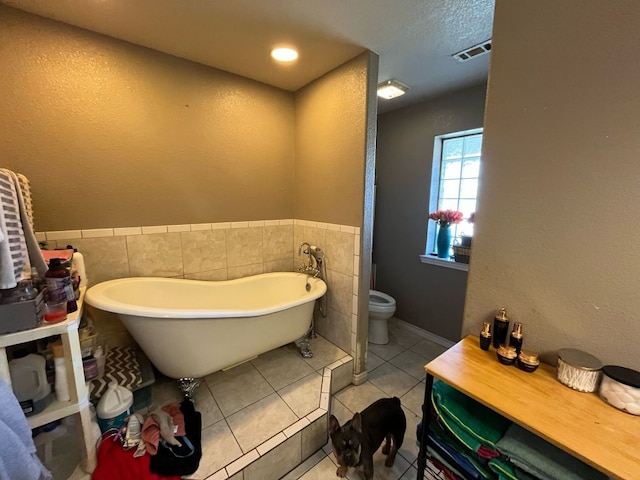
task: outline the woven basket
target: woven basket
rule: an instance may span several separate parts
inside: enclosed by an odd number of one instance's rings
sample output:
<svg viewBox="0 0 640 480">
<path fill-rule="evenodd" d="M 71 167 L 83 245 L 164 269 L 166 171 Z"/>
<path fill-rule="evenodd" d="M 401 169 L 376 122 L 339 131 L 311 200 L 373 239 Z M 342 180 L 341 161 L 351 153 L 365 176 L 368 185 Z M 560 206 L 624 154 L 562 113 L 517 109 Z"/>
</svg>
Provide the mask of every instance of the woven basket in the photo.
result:
<svg viewBox="0 0 640 480">
<path fill-rule="evenodd" d="M 459 263 L 463 263 L 468 264 L 470 259 L 471 249 L 470 247 L 458 246 L 453 246 L 454 257 L 455 261 Z"/>
</svg>

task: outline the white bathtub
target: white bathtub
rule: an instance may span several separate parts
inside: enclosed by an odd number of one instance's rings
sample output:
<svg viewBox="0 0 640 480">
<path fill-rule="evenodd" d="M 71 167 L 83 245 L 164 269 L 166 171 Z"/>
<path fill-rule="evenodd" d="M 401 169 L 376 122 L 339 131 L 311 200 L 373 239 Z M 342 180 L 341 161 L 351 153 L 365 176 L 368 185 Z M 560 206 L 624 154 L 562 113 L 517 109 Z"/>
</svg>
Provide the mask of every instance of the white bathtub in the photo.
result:
<svg viewBox="0 0 640 480">
<path fill-rule="evenodd" d="M 305 274 L 290 272 L 276 272 L 227 281 L 206 281 L 145 277 L 117 279 L 101 283 L 88 289 L 85 302 L 96 308 L 117 314 L 146 355 L 161 372 L 171 378 L 202 377 L 299 339 L 306 333 L 311 324 L 315 300 L 326 293 L 326 284 L 320 279 L 312 278 Z M 307 282 L 311 288 L 306 292 Z"/>
</svg>

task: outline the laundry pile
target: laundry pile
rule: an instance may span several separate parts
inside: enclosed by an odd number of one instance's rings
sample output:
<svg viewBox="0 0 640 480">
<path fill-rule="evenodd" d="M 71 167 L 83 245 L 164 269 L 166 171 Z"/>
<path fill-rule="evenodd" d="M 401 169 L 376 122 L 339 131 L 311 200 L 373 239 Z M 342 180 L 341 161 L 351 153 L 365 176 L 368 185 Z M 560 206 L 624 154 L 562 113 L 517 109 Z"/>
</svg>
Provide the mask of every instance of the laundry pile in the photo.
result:
<svg viewBox="0 0 640 480">
<path fill-rule="evenodd" d="M 139 414 L 131 414 L 122 428 L 107 431 L 102 436 L 97 455 L 98 465 L 92 476 L 92 480 L 109 480 L 117 478 L 123 480 L 161 480 L 172 479 L 179 480 L 181 476 L 193 474 L 198 468 L 202 454 L 201 443 L 201 414 L 196 411 L 192 401 L 185 399 L 181 404 L 175 403 L 166 405 L 153 411 L 145 418 Z"/>
<path fill-rule="evenodd" d="M 606 480 L 606 476 L 579 460 L 530 432 L 522 428 L 443 382 L 437 381 L 433 383 L 430 411 L 430 419 L 427 443 L 427 459 L 450 480 L 539 480 Z"/>
</svg>

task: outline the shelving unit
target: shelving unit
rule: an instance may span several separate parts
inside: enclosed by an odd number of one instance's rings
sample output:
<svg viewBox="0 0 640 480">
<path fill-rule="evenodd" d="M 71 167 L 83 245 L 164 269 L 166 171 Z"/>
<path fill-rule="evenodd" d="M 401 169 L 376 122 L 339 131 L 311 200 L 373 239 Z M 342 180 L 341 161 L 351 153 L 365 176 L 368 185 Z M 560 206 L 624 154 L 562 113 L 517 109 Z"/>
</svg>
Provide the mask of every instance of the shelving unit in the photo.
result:
<svg viewBox="0 0 640 480">
<path fill-rule="evenodd" d="M 95 446 L 87 433 L 91 430 L 91 419 L 87 386 L 85 382 L 78 330 L 83 308 L 83 301 L 86 287 L 81 287 L 77 311 L 69 314 L 67 319 L 60 323 L 45 325 L 29 330 L 17 332 L 0 336 L 0 377 L 11 386 L 9 367 L 6 351 L 7 347 L 25 343 L 60 334 L 63 346 L 71 400 L 63 403 L 54 399 L 48 407 L 40 413 L 27 417 L 28 423 L 32 429 L 74 414 L 79 414 L 83 448 L 83 455 L 82 469 L 89 473 L 93 471 L 96 465 Z"/>
<path fill-rule="evenodd" d="M 543 364 L 533 373 L 526 373 L 513 366 L 506 366 L 499 363 L 494 350 L 484 351 L 480 349 L 478 336 L 468 336 L 425 366 L 426 382 L 423 409 L 423 427 L 428 425 L 428 410 L 434 378 L 441 380 L 477 401 L 595 468 L 615 479 L 637 480 L 640 470 L 640 417 L 627 414 L 607 404 L 595 393 L 581 393 L 563 385 L 556 378 L 556 368 Z M 418 479 L 423 480 L 426 463 L 426 437 L 428 428 L 423 428 L 418 461 Z"/>
</svg>

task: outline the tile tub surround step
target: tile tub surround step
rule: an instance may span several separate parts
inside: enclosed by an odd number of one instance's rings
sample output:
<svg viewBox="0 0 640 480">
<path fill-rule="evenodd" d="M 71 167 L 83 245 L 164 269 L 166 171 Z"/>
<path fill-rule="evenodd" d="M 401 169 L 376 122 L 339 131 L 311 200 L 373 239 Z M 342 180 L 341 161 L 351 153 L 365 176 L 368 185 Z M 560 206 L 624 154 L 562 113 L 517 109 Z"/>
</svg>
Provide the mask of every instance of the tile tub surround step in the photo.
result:
<svg viewBox="0 0 640 480">
<path fill-rule="evenodd" d="M 295 468 L 325 445 L 328 438 L 328 420 L 331 393 L 340 390 L 351 383 L 353 368 L 353 358 L 343 352 L 343 356 L 318 371 L 312 369 L 308 371 L 299 367 L 293 376 L 289 375 L 289 382 L 301 375 L 306 375 L 229 415 L 225 415 L 225 421 L 220 421 L 203 430 L 203 456 L 199 470 L 187 478 L 195 480 L 214 479 L 277 480 Z M 273 375 L 274 359 L 281 358 L 284 362 L 282 368 L 287 368 L 289 358 L 286 351 L 274 351 L 252 362 L 254 367 L 275 385 L 284 384 L 281 376 Z M 253 378 L 252 367 L 246 365 L 237 367 L 237 372 L 228 371 L 206 381 L 207 386 L 214 392 L 220 393 L 219 387 L 234 378 Z M 251 429 L 262 422 L 264 427 L 262 433 L 258 435 Z M 310 388 L 315 392 L 315 401 L 311 399 Z M 276 425 L 266 436 L 264 432 Z M 274 423 L 270 423 L 269 417 L 275 418 Z M 310 407 L 312 401 L 316 407 Z M 223 394 L 220 398 L 228 398 Z M 283 418 L 288 420 L 282 423 Z"/>
</svg>

